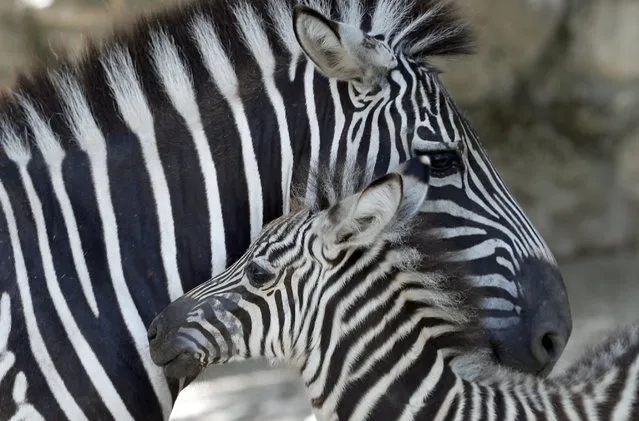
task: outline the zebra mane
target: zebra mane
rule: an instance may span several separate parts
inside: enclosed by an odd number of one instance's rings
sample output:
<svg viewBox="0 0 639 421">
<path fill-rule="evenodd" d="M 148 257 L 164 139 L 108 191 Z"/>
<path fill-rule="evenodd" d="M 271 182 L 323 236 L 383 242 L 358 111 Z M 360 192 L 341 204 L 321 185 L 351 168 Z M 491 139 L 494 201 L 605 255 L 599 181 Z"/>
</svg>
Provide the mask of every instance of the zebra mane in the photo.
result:
<svg viewBox="0 0 639 421">
<path fill-rule="evenodd" d="M 74 76 L 83 90 L 90 90 L 96 80 L 100 80 L 101 64 L 118 52 L 125 51 L 129 53 L 138 73 L 154 73 L 152 61 L 149 56 L 158 34 L 165 34 L 178 48 L 180 55 L 189 62 L 198 62 L 199 54 L 193 45 L 193 30 L 205 23 L 212 26 L 234 66 L 239 80 L 243 82 L 239 88 L 243 92 L 257 88 L 261 76 L 256 61 L 266 59 L 250 54 L 248 46 L 266 42 L 272 51 L 276 71 L 280 71 L 301 57 L 302 51 L 295 38 L 292 21 L 292 8 L 299 0 L 194 0 L 189 3 L 174 5 L 134 19 L 131 23 L 114 28 L 112 36 L 96 41 L 89 40 L 86 50 L 77 60 L 61 51 L 56 62 L 38 64 L 19 74 L 11 90 L 33 100 L 47 112 L 56 103 L 55 76 Z M 429 56 L 472 53 L 472 33 L 448 0 L 303 0 L 304 4 L 329 16 L 384 38 L 396 49 L 416 59 L 425 59 Z M 0 94 L 0 119 L 23 122 L 22 113 L 14 114 L 19 107 L 20 97 Z M 255 80 L 252 84 L 246 80 Z"/>
<path fill-rule="evenodd" d="M 214 25 L 229 54 L 237 51 L 244 52 L 249 41 L 238 29 L 239 24 L 253 25 L 257 33 L 266 30 L 271 46 L 276 51 L 287 51 L 293 58 L 303 53 L 296 40 L 292 22 L 292 7 L 299 3 L 316 10 L 330 18 L 359 28 L 375 36 L 382 37 L 398 50 L 415 59 L 425 59 L 430 56 L 468 54 L 474 51 L 474 33 L 450 0 L 192 0 L 170 6 L 136 18 L 132 23 L 115 30 L 113 38 L 104 40 L 102 48 L 108 51 L 113 44 L 126 44 L 131 50 L 146 49 L 150 31 L 165 31 L 178 37 L 185 37 L 190 25 L 200 17 Z M 241 54 L 233 58 L 241 60 Z"/>
<path fill-rule="evenodd" d="M 86 50 L 78 59 L 69 58 L 64 52 L 56 62 L 39 64 L 20 74 L 9 92 L 0 94 L 0 132 L 11 130 L 29 136 L 27 107 L 41 113 L 57 133 L 68 133 L 58 91 L 70 87 L 91 98 L 90 104 L 94 113 L 105 116 L 113 113 L 113 94 L 106 86 L 103 64 L 110 64 L 115 71 L 119 57 L 129 56 L 151 105 L 155 97 L 163 95 L 163 89 L 157 78 L 157 72 L 171 73 L 172 60 L 179 60 L 167 48 L 176 47 L 179 56 L 188 64 L 187 68 L 193 76 L 204 74 L 200 54 L 193 42 L 194 34 L 199 32 L 206 40 L 216 36 L 219 41 L 211 40 L 210 60 L 216 61 L 219 54 L 227 54 L 233 69 L 219 69 L 230 85 L 220 88 L 236 92 L 243 98 L 262 88 L 260 66 L 256 66 L 257 61 L 265 60 L 275 73 L 287 71 L 304 54 L 295 37 L 292 20 L 292 8 L 299 0 L 194 0 L 188 3 L 174 5 L 134 19 L 132 23 L 115 28 L 112 35 L 97 42 L 89 40 Z M 333 18 L 355 26 L 386 39 L 397 51 L 401 51 L 415 59 L 422 60 L 429 56 L 471 53 L 471 32 L 448 0 L 303 0 L 305 4 Z M 152 51 L 163 51 L 164 58 L 159 64 L 150 57 Z M 62 148 L 72 147 L 71 136 L 61 135 Z M 249 50 L 262 50 L 271 48 L 261 56 L 254 56 Z"/>
<path fill-rule="evenodd" d="M 428 305 L 442 311 L 448 321 L 455 325 L 454 331 L 449 334 L 444 334 L 436 339 L 439 347 L 458 350 L 455 355 L 481 355 L 482 360 L 493 362 L 493 355 L 482 351 L 489 350 L 488 337 L 480 323 L 478 312 L 482 298 L 472 286 L 462 263 L 449 261 L 446 256 L 448 251 L 443 242 L 430 232 L 432 215 L 420 212 L 407 217 L 403 215 L 399 216 L 400 221 L 391 222 L 389 230 L 383 236 L 392 248 L 401 248 L 407 260 L 399 269 L 412 273 L 417 273 L 429 298 Z M 344 198 L 361 191 L 374 179 L 372 170 L 353 164 L 344 163 L 338 168 L 330 168 L 326 165 L 319 165 L 313 170 L 309 171 L 308 181 L 315 196 L 311 197 L 305 196 L 306 182 L 294 180 L 292 191 L 291 211 L 306 209 L 316 212 L 328 209 Z"/>
</svg>

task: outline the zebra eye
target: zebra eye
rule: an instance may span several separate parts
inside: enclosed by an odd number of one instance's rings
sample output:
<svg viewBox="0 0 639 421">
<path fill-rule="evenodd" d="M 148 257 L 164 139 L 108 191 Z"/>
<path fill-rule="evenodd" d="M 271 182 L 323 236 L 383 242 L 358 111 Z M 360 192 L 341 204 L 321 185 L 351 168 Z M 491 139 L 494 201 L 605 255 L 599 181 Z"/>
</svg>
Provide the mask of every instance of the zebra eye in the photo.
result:
<svg viewBox="0 0 639 421">
<path fill-rule="evenodd" d="M 251 284 L 257 287 L 261 287 L 269 283 L 273 279 L 275 275 L 255 261 L 251 261 L 245 269 L 245 274 L 247 278 Z"/>
<path fill-rule="evenodd" d="M 459 169 L 463 168 L 463 164 L 459 155 L 454 151 L 444 151 L 440 152 L 430 154 L 431 165 L 431 169 L 434 174 L 438 176 L 442 176 L 449 175 Z"/>
</svg>

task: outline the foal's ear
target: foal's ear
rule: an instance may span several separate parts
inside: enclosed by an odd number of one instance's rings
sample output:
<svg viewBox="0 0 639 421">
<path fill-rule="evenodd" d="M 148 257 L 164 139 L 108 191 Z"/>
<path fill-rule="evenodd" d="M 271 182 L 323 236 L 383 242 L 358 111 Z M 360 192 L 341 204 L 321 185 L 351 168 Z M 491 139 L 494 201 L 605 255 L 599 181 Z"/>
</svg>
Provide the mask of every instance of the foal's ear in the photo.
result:
<svg viewBox="0 0 639 421">
<path fill-rule="evenodd" d="M 396 173 L 389 173 L 373 182 L 359 194 L 348 197 L 337 204 L 329 211 L 329 234 L 336 245 L 362 246 L 374 242 L 395 215 L 402 201 L 403 186 L 402 177 Z"/>
<path fill-rule="evenodd" d="M 314 62 L 319 71 L 328 77 L 340 80 L 357 82 L 369 87 L 376 85 L 389 74 L 391 69 L 397 66 L 397 61 L 390 46 L 384 41 L 371 37 L 358 28 L 335 21 L 329 19 L 320 13 L 306 6 L 296 5 L 293 10 L 293 20 L 294 30 L 297 40 L 307 57 Z"/>
<path fill-rule="evenodd" d="M 431 171 L 431 166 L 429 156 L 416 156 L 404 162 L 396 167 L 393 171 L 401 175 L 403 182 L 403 195 L 399 213 L 404 217 L 412 217 L 415 213 L 419 211 L 427 197 Z"/>
</svg>

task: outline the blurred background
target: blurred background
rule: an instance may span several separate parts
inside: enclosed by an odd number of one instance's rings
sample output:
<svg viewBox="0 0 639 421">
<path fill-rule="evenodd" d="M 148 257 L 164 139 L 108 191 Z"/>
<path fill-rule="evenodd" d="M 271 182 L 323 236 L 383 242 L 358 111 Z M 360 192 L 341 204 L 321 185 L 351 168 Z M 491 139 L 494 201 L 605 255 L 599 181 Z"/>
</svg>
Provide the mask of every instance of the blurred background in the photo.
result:
<svg viewBox="0 0 639 421">
<path fill-rule="evenodd" d="M 555 372 L 559 372 L 582 351 L 585 345 L 600 338 L 600 333 L 619 323 L 639 318 L 639 0 L 456 0 L 479 34 L 478 55 L 435 63 L 446 72 L 442 77 L 456 100 L 474 123 L 497 169 L 553 250 L 560 263 L 569 294 L 574 323 L 573 334 Z M 125 22 L 137 14 L 181 0 L 0 0 L 0 87 L 10 85 L 17 71 L 37 61 L 46 62 L 66 52 L 78 52 L 87 36 L 99 36 L 111 30 L 114 22 Z M 294 373 L 282 367 L 270 367 L 256 362 L 211 369 L 180 395 L 171 420 L 209 419 L 219 421 L 301 421 L 311 412 Z"/>
</svg>

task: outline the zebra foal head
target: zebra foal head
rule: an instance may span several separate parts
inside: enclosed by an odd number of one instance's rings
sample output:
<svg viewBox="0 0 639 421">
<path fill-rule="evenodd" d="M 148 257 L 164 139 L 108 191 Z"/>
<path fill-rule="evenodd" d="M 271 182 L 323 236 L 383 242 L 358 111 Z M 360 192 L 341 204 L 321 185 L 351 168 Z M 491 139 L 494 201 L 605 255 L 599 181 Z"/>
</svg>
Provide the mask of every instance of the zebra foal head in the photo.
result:
<svg viewBox="0 0 639 421">
<path fill-rule="evenodd" d="M 294 364 L 307 379 L 308 371 L 319 370 L 320 360 L 345 356 L 339 353 L 348 351 L 346 344 L 359 337 L 387 336 L 384 329 L 397 323 L 396 329 L 410 328 L 411 313 L 417 318 L 424 316 L 421 303 L 436 303 L 430 315 L 445 325 L 440 332 L 446 337 L 445 331 L 466 320 L 473 306 L 462 308 L 462 299 L 469 290 L 462 282 L 456 283 L 454 264 L 448 264 L 445 272 L 437 248 L 438 241 L 425 234 L 426 218 L 415 218 L 427 195 L 430 168 L 428 157 L 418 157 L 405 162 L 397 170 L 373 181 L 362 192 L 339 197 L 357 190 L 356 182 L 338 194 L 327 208 L 307 207 L 283 216 L 267 225 L 245 254 L 232 266 L 211 280 L 195 288 L 169 305 L 154 320 L 148 330 L 151 355 L 156 364 L 163 366 L 168 377 L 193 377 L 208 365 L 258 357 L 265 357 Z M 465 340 L 479 331 L 466 328 Z M 447 346 L 454 350 L 454 341 L 448 338 Z"/>
<path fill-rule="evenodd" d="M 345 160 L 351 159 L 362 165 L 374 162 L 373 176 L 384 174 L 384 168 L 415 156 L 430 156 L 432 172 L 430 197 L 420 211 L 432 217 L 431 233 L 439 237 L 450 261 L 464 262 L 473 284 L 483 296 L 481 315 L 497 357 L 504 364 L 529 372 L 548 373 L 563 350 L 572 326 L 568 302 L 561 275 L 553 254 L 508 190 L 490 161 L 471 124 L 463 115 L 439 79 L 437 69 L 428 63 L 429 56 L 467 53 L 471 51 L 472 35 L 467 26 L 458 21 L 450 2 L 430 0 L 408 3 L 380 0 L 360 22 L 356 2 L 339 2 L 339 14 L 332 9 L 319 12 L 304 6 L 294 6 L 293 23 L 296 39 L 304 53 L 322 75 L 345 84 L 351 102 L 342 102 L 342 110 L 351 124 L 347 138 L 359 146 L 345 149 Z M 383 149 L 385 132 L 393 132 L 398 148 Z"/>
</svg>

